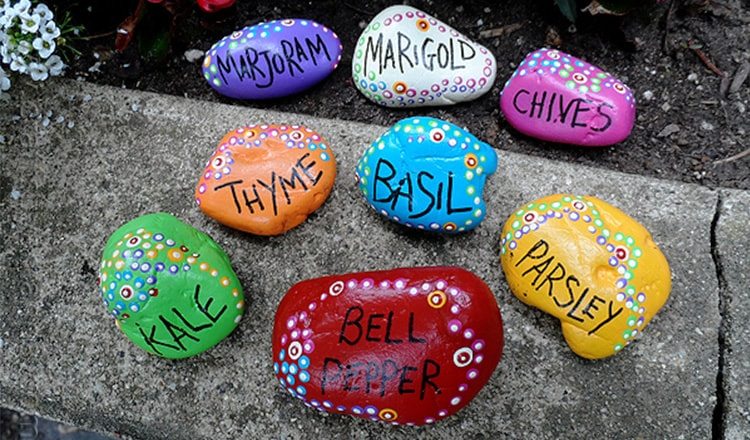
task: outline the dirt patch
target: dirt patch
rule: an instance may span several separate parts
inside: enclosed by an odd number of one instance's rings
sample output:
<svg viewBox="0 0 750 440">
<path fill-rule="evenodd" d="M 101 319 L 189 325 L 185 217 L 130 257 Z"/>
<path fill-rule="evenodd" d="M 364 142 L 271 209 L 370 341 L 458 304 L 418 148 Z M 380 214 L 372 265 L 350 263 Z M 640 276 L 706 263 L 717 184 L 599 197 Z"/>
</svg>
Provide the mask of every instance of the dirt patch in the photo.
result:
<svg viewBox="0 0 750 440">
<path fill-rule="evenodd" d="M 113 35 L 79 43 L 83 55 L 74 61 L 66 75 L 93 82 L 183 96 L 208 101 L 305 113 L 319 116 L 389 125 L 409 115 L 423 114 L 451 120 L 465 127 L 498 148 L 627 172 L 708 185 L 750 189 L 750 156 L 735 157 L 750 148 L 750 124 L 746 123 L 750 104 L 750 79 L 739 85 L 737 91 L 721 94 L 731 83 L 731 78 L 750 57 L 750 1 L 676 0 L 651 7 L 624 18 L 598 16 L 581 20 L 574 28 L 558 13 L 551 0 L 515 1 L 438 2 L 414 1 L 409 3 L 448 23 L 493 50 L 500 70 L 493 90 L 476 101 L 450 107 L 397 110 L 381 108 L 365 99 L 352 84 L 350 67 L 353 48 L 364 25 L 383 8 L 396 2 L 382 1 L 347 2 L 327 1 L 303 3 L 287 0 L 276 0 L 275 6 L 239 0 L 237 8 L 217 23 L 205 23 L 195 7 L 183 17 L 166 62 L 152 67 L 140 61 L 133 48 L 122 55 L 112 54 Z M 560 48 L 619 76 L 635 91 L 639 102 L 636 126 L 630 138 L 613 148 L 586 149 L 555 145 L 528 138 L 514 131 L 502 118 L 498 105 L 499 89 L 526 53 L 551 43 L 560 43 Z M 190 49 L 204 50 L 233 30 L 265 20 L 291 17 L 309 17 L 336 30 L 346 49 L 340 67 L 325 82 L 300 95 L 269 102 L 245 102 L 229 100 L 215 93 L 201 77 L 200 60 L 188 63 L 183 53 Z M 86 25 L 88 35 L 112 31 L 131 8 L 130 2 L 90 2 L 97 4 L 73 6 L 76 19 Z M 517 25 L 498 37 L 479 37 L 484 32 L 510 25 Z M 701 57 L 729 76 L 722 90 L 722 78 L 708 67 Z"/>
</svg>

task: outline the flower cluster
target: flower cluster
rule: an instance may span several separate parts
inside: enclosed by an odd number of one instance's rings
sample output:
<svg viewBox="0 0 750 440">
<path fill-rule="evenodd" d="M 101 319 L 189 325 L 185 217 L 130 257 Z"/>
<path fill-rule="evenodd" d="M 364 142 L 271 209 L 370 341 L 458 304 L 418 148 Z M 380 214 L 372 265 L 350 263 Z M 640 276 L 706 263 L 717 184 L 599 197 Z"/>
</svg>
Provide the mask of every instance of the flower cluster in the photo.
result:
<svg viewBox="0 0 750 440">
<path fill-rule="evenodd" d="M 61 35 L 61 30 L 55 22 L 53 12 L 43 3 L 34 4 L 29 0 L 0 0 L 0 60 L 2 64 L 9 65 L 10 70 L 22 74 L 26 74 L 36 81 L 44 81 L 50 76 L 56 76 L 61 75 L 65 65 L 60 57 L 54 53 L 60 43 Z M 10 80 L 8 74 L 0 66 L 0 91 L 7 91 L 10 87 Z"/>
</svg>

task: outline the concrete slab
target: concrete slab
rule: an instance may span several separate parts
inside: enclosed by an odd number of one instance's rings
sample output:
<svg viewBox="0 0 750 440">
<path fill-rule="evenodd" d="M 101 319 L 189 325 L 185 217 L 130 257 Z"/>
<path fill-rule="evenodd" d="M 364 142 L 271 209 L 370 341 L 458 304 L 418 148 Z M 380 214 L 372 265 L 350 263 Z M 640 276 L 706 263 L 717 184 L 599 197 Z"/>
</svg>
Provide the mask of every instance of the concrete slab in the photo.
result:
<svg viewBox="0 0 750 440">
<path fill-rule="evenodd" d="M 710 438 L 718 367 L 719 290 L 711 253 L 710 232 L 718 195 L 705 188 L 549 161 L 501 151 L 499 172 L 489 180 L 487 220 L 473 233 L 451 238 L 419 235 L 382 220 L 365 205 L 353 182 L 354 165 L 362 150 L 385 129 L 375 126 L 216 104 L 57 80 L 39 88 L 33 84 L 14 84 L 12 103 L 6 107 L 7 139 L 0 147 L 0 349 L 0 404 L 38 413 L 88 428 L 146 438 L 413 438 Z M 434 263 L 456 265 L 473 270 L 493 288 L 505 319 L 506 352 L 491 382 L 463 412 L 435 426 L 417 429 L 393 428 L 340 416 L 323 416 L 290 399 L 272 379 L 270 337 L 275 306 L 295 281 L 324 274 Z M 581 360 L 567 348 L 556 321 L 519 303 L 509 292 L 499 264 L 499 230 L 506 217 L 521 203 L 554 192 L 592 193 L 628 211 L 648 228 L 671 262 L 674 279 L 672 297 L 638 342 L 610 360 L 595 362 Z M 175 363 L 147 355 L 123 337 L 104 313 L 95 289 L 96 269 L 104 241 L 116 227 L 139 214 L 161 210 L 170 212 L 209 234 L 226 249 L 245 288 L 250 307 L 239 327 L 225 342 L 199 357 Z M 192 190 L 204 163 L 223 134 L 242 123 L 283 122 L 305 124 L 328 137 L 337 155 L 340 176 L 329 201 L 300 227 L 278 238 L 258 238 L 225 228 L 202 215 L 192 202 Z"/>
<path fill-rule="evenodd" d="M 723 373 L 724 391 L 724 432 L 726 440 L 738 440 L 750 437 L 750 345 L 750 323 L 748 319 L 750 312 L 750 261 L 747 254 L 750 243 L 748 235 L 748 224 L 750 224 L 750 193 L 735 191 L 722 191 L 722 203 L 715 230 L 716 252 L 718 259 L 724 292 L 722 305 L 724 329 Z"/>
</svg>

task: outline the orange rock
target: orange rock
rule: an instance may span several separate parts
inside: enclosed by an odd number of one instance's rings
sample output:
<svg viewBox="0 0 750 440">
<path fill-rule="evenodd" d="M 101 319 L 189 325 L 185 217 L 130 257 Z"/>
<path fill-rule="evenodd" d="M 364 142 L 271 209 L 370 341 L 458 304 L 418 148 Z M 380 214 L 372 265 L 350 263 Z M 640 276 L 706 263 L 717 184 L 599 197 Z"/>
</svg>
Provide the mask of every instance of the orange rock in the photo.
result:
<svg viewBox="0 0 750 440">
<path fill-rule="evenodd" d="M 195 190 L 196 202 L 204 213 L 225 225 L 258 235 L 276 235 L 281 234 L 297 226 L 324 203 L 331 191 L 336 175 L 335 157 L 327 141 L 317 133 L 302 126 L 270 125 L 254 125 L 233 130 L 225 136 L 208 162 Z"/>
</svg>

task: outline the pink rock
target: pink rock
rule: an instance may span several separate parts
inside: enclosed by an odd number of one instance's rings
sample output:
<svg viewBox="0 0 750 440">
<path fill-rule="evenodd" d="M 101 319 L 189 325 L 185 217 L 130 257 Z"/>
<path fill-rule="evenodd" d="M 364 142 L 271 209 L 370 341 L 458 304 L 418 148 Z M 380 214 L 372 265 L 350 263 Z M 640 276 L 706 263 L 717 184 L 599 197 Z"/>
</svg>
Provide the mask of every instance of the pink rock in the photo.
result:
<svg viewBox="0 0 750 440">
<path fill-rule="evenodd" d="M 599 68 L 558 50 L 543 48 L 529 54 L 519 65 L 503 89 L 500 104 L 502 112 L 509 123 L 521 133 L 547 141 L 585 146 L 607 146 L 623 141 L 631 132 L 635 118 L 635 98 L 631 90 L 615 77 Z"/>
</svg>

